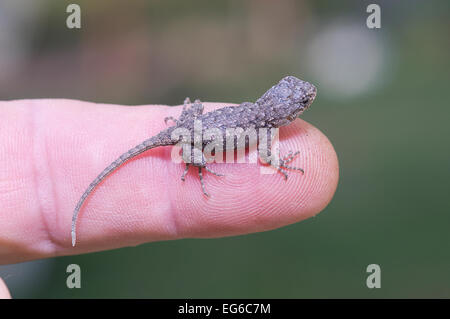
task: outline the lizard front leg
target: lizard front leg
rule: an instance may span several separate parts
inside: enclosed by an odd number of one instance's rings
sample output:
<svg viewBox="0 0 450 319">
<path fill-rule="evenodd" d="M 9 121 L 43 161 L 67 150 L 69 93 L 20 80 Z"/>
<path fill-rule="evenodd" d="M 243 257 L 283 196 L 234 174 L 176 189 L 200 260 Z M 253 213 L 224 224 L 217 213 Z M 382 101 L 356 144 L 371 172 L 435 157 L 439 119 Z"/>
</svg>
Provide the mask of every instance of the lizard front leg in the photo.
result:
<svg viewBox="0 0 450 319">
<path fill-rule="evenodd" d="M 202 169 L 204 168 L 207 171 L 215 175 L 216 176 L 226 176 L 213 171 L 206 166 L 201 166 L 193 165 L 198 167 L 198 172 L 201 185 L 202 189 L 203 192 L 205 196 L 210 197 L 209 193 L 207 193 L 204 182 L 203 177 Z"/>
<path fill-rule="evenodd" d="M 271 156 L 272 152 L 272 138 L 270 130 L 267 134 L 267 146 L 266 155 L 263 155 L 265 162 L 274 168 L 283 175 L 284 179 L 287 180 L 288 178 L 288 173 L 287 169 L 290 170 L 298 170 L 304 174 L 304 170 L 298 167 L 287 165 L 293 161 L 300 152 L 298 151 L 294 152 L 290 151 L 284 156 L 278 159 L 278 161 L 273 161 Z M 258 152 L 260 149 L 261 145 L 258 145 Z"/>
<path fill-rule="evenodd" d="M 271 163 L 270 165 L 277 169 L 284 177 L 287 181 L 288 176 L 288 172 L 284 169 L 296 170 L 301 171 L 304 175 L 304 170 L 301 168 L 293 166 L 287 165 L 288 163 L 292 162 L 295 158 L 300 152 L 298 151 L 295 152 L 289 151 L 289 153 L 283 157 L 279 159 L 279 163 L 278 165 L 274 165 Z"/>
</svg>

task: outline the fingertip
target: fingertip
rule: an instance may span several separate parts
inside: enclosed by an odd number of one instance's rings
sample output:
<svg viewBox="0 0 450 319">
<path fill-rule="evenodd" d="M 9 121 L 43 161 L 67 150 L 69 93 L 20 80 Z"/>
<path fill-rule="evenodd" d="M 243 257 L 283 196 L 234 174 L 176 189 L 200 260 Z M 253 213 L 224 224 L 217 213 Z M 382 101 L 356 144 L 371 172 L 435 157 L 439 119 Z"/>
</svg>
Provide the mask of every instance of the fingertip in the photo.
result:
<svg viewBox="0 0 450 319">
<path fill-rule="evenodd" d="M 305 186 L 306 190 L 305 195 L 308 199 L 304 208 L 304 216 L 309 217 L 314 216 L 323 210 L 331 201 L 337 188 L 339 176 L 339 166 L 337 154 L 332 144 L 326 135 L 313 125 L 303 120 L 299 120 L 289 129 L 297 131 L 294 143 L 298 143 L 299 147 L 303 150 L 304 156 L 306 162 L 304 175 L 307 182 Z"/>
<path fill-rule="evenodd" d="M 268 224 L 273 223 L 273 228 L 296 223 L 314 216 L 324 210 L 331 201 L 337 188 L 339 176 L 338 158 L 330 140 L 315 126 L 301 119 L 297 119 L 296 121 L 280 130 L 280 155 L 293 151 L 298 151 L 299 155 L 294 160 L 292 166 L 299 167 L 301 171 L 289 170 L 289 177 L 286 181 L 275 176 L 270 180 L 272 193 L 261 193 L 262 198 L 271 198 L 274 216 L 268 215 Z"/>
<path fill-rule="evenodd" d="M 213 178 L 207 175 L 206 184 L 212 197 L 206 200 L 198 195 L 198 184 L 194 177 L 186 181 L 191 185 L 187 190 L 185 186 L 174 194 L 176 198 L 173 204 L 178 227 L 178 234 L 182 237 L 217 237 L 264 231 L 273 229 L 295 223 L 316 215 L 324 209 L 330 202 L 336 190 L 339 176 L 339 169 L 336 153 L 330 141 L 322 132 L 312 125 L 300 119 L 290 125 L 280 129 L 280 156 L 287 154 L 291 151 L 300 151 L 292 166 L 303 168 L 303 171 L 289 170 L 287 180 L 275 169 L 257 164 L 246 163 L 242 164 L 234 163 L 214 164 L 213 170 L 226 171 L 226 178 Z"/>
</svg>

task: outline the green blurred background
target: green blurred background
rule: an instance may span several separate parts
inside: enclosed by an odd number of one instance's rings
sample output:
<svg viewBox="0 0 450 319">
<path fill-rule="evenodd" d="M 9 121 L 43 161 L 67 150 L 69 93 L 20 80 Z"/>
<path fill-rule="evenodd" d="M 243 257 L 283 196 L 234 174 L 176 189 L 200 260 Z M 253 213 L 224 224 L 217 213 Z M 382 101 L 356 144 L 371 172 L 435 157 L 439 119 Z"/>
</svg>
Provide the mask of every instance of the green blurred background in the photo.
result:
<svg viewBox="0 0 450 319">
<path fill-rule="evenodd" d="M 273 231 L 221 239 L 189 239 L 145 244 L 140 246 L 78 256 L 63 257 L 0 267 L 0 273 L 16 298 L 173 298 L 350 298 L 450 298 L 449 118 L 450 83 L 450 1 L 275 1 L 264 0 L 242 1 L 88 1 L 0 0 L 0 99 L 43 98 L 70 98 L 117 104 L 180 104 L 186 96 L 207 101 L 239 102 L 255 100 L 264 90 L 285 75 L 294 75 L 314 83 L 318 88 L 318 96 L 313 106 L 303 117 L 324 132 L 335 146 L 340 162 L 340 182 L 334 198 L 328 207 L 314 218 Z M 66 28 L 66 6 L 74 2 L 81 6 L 82 26 L 79 30 Z M 66 288 L 66 267 L 74 262 L 82 268 L 82 289 Z M 381 265 L 381 289 L 367 289 L 366 284 L 366 266 L 373 263 Z M 373 2 L 381 6 L 381 29 L 368 29 L 366 7 Z"/>
</svg>

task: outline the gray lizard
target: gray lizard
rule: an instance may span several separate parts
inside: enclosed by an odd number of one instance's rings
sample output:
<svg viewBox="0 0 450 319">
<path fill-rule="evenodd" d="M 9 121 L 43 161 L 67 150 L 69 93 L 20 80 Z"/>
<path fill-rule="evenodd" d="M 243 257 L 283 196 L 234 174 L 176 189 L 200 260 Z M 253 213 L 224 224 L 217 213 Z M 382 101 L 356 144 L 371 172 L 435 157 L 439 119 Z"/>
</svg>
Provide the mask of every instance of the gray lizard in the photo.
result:
<svg viewBox="0 0 450 319">
<path fill-rule="evenodd" d="M 197 99 L 192 105 L 187 97 L 180 118 L 167 117 L 164 122 L 171 120 L 176 123 L 126 152 L 104 169 L 88 187 L 79 200 L 74 211 L 72 221 L 72 246 L 76 245 L 76 225 L 79 212 L 84 202 L 98 184 L 127 161 L 150 149 L 161 146 L 175 145 L 181 142 L 181 136 L 174 137 L 175 130 L 180 129 L 186 130 L 195 136 L 195 121 L 201 121 L 201 133 L 211 129 L 218 129 L 225 138 L 227 129 L 238 128 L 245 130 L 253 128 L 257 130 L 263 128 L 271 129 L 287 125 L 310 106 L 316 95 L 316 89 L 314 85 L 292 76 L 287 76 L 261 96 L 255 103 L 245 102 L 237 106 L 225 107 L 203 114 L 203 104 Z M 190 165 L 197 167 L 201 185 L 204 195 L 209 196 L 205 189 L 203 178 L 202 169 L 218 176 L 224 176 L 209 169 L 202 151 L 210 140 L 202 140 L 200 144 L 195 143 L 195 138 L 184 141 L 184 146 L 191 148 L 192 152 L 187 156 L 183 150 L 183 160 L 186 166 L 181 178 L 184 181 Z M 303 172 L 300 168 L 287 165 L 298 153 L 289 152 L 286 156 L 275 161 L 267 161 L 270 165 L 274 167 L 287 179 L 288 175 L 286 169 L 294 169 Z M 225 149 L 236 149 L 238 143 L 234 142 L 230 146 L 227 142 Z M 267 138 L 270 142 L 270 133 Z"/>
</svg>

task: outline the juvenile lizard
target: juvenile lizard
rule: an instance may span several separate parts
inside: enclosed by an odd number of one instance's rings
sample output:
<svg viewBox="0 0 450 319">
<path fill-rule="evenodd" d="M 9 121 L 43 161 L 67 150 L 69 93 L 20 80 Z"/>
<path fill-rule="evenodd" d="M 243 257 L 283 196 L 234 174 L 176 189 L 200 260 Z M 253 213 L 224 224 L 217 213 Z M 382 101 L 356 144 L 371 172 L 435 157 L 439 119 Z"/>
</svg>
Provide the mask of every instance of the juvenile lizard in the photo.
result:
<svg viewBox="0 0 450 319">
<path fill-rule="evenodd" d="M 88 187 L 81 197 L 74 211 L 72 219 L 72 246 L 76 245 L 76 225 L 79 212 L 84 202 L 98 184 L 127 161 L 150 149 L 158 147 L 178 144 L 182 137 L 172 138 L 174 130 L 182 128 L 194 135 L 194 124 L 196 120 L 201 121 L 201 128 L 203 132 L 211 128 L 219 129 L 224 137 L 227 129 L 236 128 L 248 129 L 253 128 L 257 130 L 263 128 L 276 128 L 290 124 L 299 115 L 311 105 L 316 95 L 316 89 L 314 85 L 292 76 L 282 78 L 279 83 L 268 90 L 254 103 L 244 102 L 237 106 L 225 107 L 203 114 L 203 104 L 197 99 L 192 105 L 187 97 L 185 101 L 182 113 L 178 119 L 171 117 L 165 118 L 165 122 L 172 120 L 175 124 L 131 149 L 122 155 L 102 171 Z M 203 193 L 209 196 L 204 187 L 202 169 L 218 176 L 224 176 L 211 171 L 206 165 L 206 161 L 202 153 L 203 148 L 210 141 L 206 140 L 201 141 L 200 147 L 192 140 L 184 142 L 192 150 L 190 158 L 183 157 L 186 166 L 181 178 L 184 181 L 190 165 L 197 167 Z M 286 165 L 292 161 L 299 152 L 289 152 L 285 157 L 278 159 L 277 163 L 267 162 L 273 166 L 287 179 L 288 175 L 285 169 L 294 169 L 304 171 L 299 168 Z M 236 149 L 237 144 L 233 143 L 231 148 Z M 200 154 L 200 158 L 196 158 L 196 154 Z M 227 144 L 225 148 L 230 148 Z"/>
</svg>

